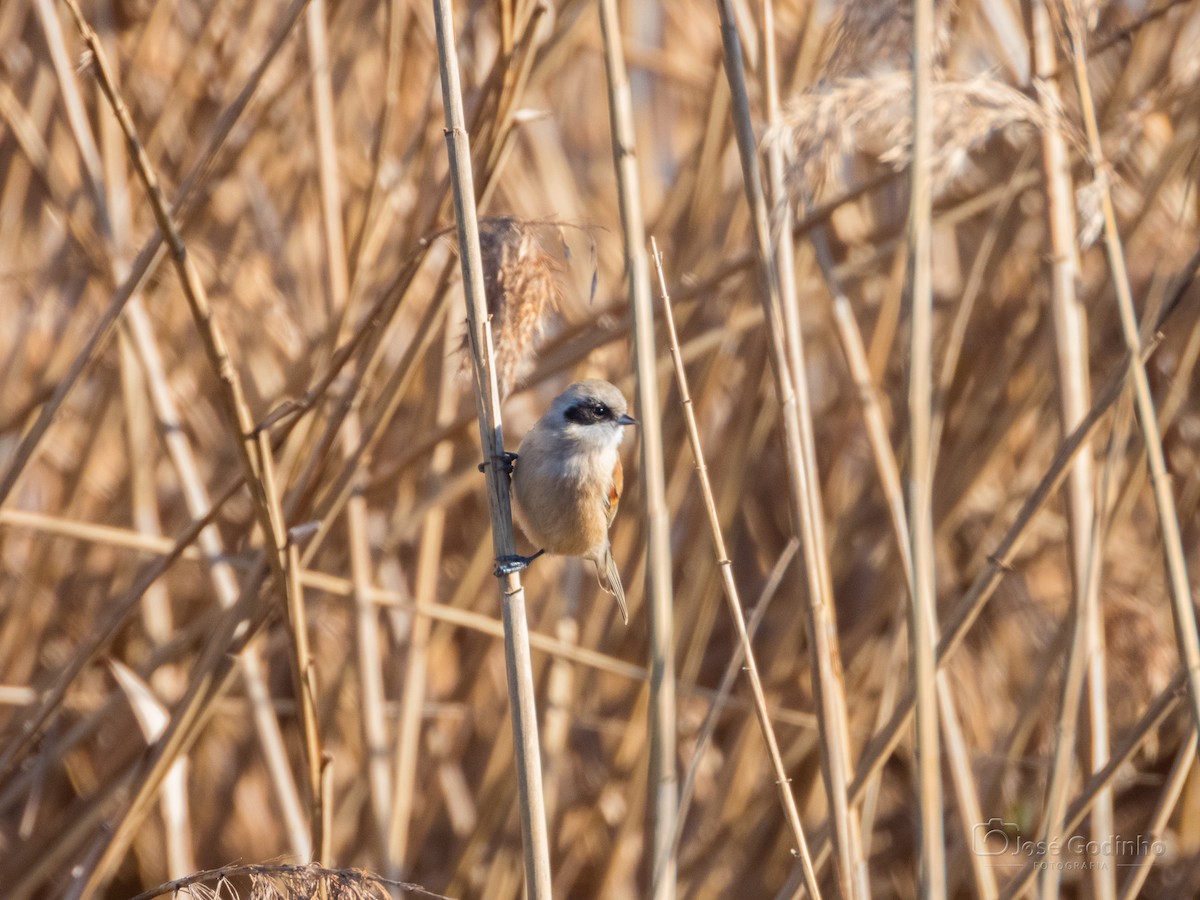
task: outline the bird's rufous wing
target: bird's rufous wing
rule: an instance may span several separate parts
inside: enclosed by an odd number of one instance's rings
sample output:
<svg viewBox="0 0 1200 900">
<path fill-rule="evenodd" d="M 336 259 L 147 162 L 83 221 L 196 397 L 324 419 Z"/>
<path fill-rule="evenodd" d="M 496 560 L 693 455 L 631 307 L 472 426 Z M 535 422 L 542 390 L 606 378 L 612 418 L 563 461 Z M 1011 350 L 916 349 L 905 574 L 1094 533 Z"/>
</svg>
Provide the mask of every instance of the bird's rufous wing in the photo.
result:
<svg viewBox="0 0 1200 900">
<path fill-rule="evenodd" d="M 609 490 L 607 508 L 607 521 L 610 528 L 616 514 L 623 486 L 623 468 L 619 457 L 618 456 L 612 475 L 612 481 Z"/>
</svg>

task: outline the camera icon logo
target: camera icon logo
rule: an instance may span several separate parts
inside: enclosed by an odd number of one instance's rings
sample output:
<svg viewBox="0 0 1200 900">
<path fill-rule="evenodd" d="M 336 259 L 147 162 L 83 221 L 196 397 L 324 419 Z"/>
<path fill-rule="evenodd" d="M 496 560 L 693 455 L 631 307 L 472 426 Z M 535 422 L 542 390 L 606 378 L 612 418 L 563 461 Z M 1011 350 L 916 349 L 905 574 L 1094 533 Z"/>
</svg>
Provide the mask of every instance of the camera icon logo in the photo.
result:
<svg viewBox="0 0 1200 900">
<path fill-rule="evenodd" d="M 977 855 L 986 856 L 999 856 L 1009 851 L 1012 839 L 1011 835 L 1016 834 L 1018 829 L 1016 823 L 1005 821 L 998 817 L 993 817 L 984 822 L 975 824 L 973 830 L 973 850 Z"/>
</svg>

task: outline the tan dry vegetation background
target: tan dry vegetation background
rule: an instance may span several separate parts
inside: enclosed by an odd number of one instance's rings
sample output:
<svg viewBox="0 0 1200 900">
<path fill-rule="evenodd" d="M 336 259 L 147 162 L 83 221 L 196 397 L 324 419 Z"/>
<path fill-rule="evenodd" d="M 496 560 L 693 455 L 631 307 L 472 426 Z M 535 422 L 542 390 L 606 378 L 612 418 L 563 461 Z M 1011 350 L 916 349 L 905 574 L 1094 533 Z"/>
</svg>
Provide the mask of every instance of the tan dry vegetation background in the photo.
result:
<svg viewBox="0 0 1200 900">
<path fill-rule="evenodd" d="M 503 652 L 473 401 L 457 355 L 463 331 L 432 13 L 425 3 L 87 0 L 82 12 L 99 34 L 144 149 L 176 214 L 256 422 L 268 424 L 282 508 L 298 542 L 325 768 L 330 867 L 361 867 L 454 897 L 519 898 L 523 876 Z M 238 487 L 201 536 L 191 523 L 234 488 L 243 470 L 210 361 L 169 259 L 138 259 L 156 224 L 67 8 L 48 0 L 6 0 L 0 7 L 0 611 L 0 876 L 4 896 L 126 896 L 211 866 L 310 858 L 309 781 L 281 584 L 266 575 L 251 494 Z M 1086 365 L 1097 391 L 1123 366 L 1123 342 L 1064 23 L 1056 17 L 1060 116 L 1031 89 L 1029 25 L 1021 3 L 963 0 L 940 10 L 934 239 L 935 374 L 948 358 L 933 499 L 939 611 L 947 617 L 994 552 L 1062 442 L 1052 284 L 1041 130 L 1065 133 L 1079 232 L 1078 300 L 1086 310 Z M 902 473 L 907 453 L 904 177 L 880 177 L 908 162 L 908 8 L 858 1 L 833 25 L 831 4 L 780 4 L 775 23 L 793 198 L 801 210 L 796 264 L 854 765 L 897 704 L 908 680 L 907 581 L 844 343 L 857 331 Z M 648 226 L 662 250 L 735 577 L 748 606 L 770 601 L 754 642 L 792 787 L 810 836 L 827 818 L 802 607 L 806 590 L 784 497 L 787 479 L 714 6 L 693 0 L 622 4 Z M 540 353 L 504 405 L 510 447 L 573 376 L 603 375 L 634 393 L 620 231 L 596 5 L 500 3 L 459 4 L 455 14 L 482 215 L 536 220 L 525 229 L 492 224 L 534 256 L 525 281 L 557 280 Z M 626 629 L 585 563 L 541 560 L 526 574 L 556 895 L 633 898 L 650 892 L 644 504 L 632 439 L 626 449 L 627 491 L 613 536 L 633 615 Z M 1088 76 L 1138 316 L 1152 323 L 1175 296 L 1148 368 L 1190 570 L 1200 538 L 1200 295 L 1174 286 L 1200 241 L 1196 184 L 1200 107 L 1200 3 L 1090 3 Z M 1113 754 L 1130 753 L 1107 777 L 1115 835 L 1163 842 L 1148 874 L 1123 864 L 1116 884 L 1146 874 L 1145 897 L 1189 897 L 1200 880 L 1200 784 L 1145 452 L 1127 388 L 1093 435 L 1102 629 L 1066 786 L 1075 799 L 1095 758 L 1092 717 L 1104 711 Z M 1000 818 L 1011 840 L 1038 837 L 1056 739 L 1073 588 L 1066 501 L 1060 492 L 1025 525 L 1009 571 L 946 669 L 963 746 L 945 757 L 946 847 L 951 894 L 989 894 L 952 766 L 963 761 L 984 821 Z M 746 690 L 739 681 L 701 758 L 679 849 L 679 897 L 771 897 L 794 880 L 792 847 Z M 724 604 L 662 335 L 660 385 L 674 572 L 680 777 L 694 761 L 698 732 L 737 643 Z M 917 853 L 912 742 L 907 730 L 860 805 L 871 888 L 876 897 L 914 895 Z M 868 183 L 871 192 L 837 208 L 828 236 L 854 321 L 839 330 L 802 213 Z M 738 3 L 756 126 L 763 133 L 759 2 Z M 1064 894 L 1094 897 L 1105 881 L 1085 869 L 1063 873 Z M 88 343 L 132 284 L 136 289 L 94 353 Z M 237 660 L 239 616 L 263 626 Z M 186 552 L 152 580 L 182 534 Z M 991 869 L 1001 890 L 1020 867 Z"/>
</svg>

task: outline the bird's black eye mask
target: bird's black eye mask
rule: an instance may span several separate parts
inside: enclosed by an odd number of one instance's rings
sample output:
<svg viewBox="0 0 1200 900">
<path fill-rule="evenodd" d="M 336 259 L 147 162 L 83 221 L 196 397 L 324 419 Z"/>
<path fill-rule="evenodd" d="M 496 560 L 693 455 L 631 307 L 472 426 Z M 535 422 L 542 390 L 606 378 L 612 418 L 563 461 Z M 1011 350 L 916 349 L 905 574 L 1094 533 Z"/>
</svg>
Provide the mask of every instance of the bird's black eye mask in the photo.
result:
<svg viewBox="0 0 1200 900">
<path fill-rule="evenodd" d="M 611 409 L 603 403 L 587 401 L 567 407 L 563 417 L 569 422 L 582 425 L 589 425 L 612 421 L 615 417 Z"/>
</svg>

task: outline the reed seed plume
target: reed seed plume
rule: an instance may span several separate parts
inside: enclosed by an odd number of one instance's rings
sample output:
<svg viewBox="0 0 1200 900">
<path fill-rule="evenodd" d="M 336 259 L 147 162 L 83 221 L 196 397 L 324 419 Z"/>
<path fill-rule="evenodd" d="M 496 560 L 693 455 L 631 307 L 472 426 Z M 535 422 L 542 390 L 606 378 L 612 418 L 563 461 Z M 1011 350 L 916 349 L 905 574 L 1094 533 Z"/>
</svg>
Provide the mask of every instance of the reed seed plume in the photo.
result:
<svg viewBox="0 0 1200 900">
<path fill-rule="evenodd" d="M 556 224 L 540 220 L 526 220 L 507 216 L 481 219 L 479 225 L 480 248 L 483 265 L 488 312 L 491 317 L 498 384 L 502 398 L 508 396 L 514 388 L 532 369 L 548 317 L 559 309 L 562 293 L 559 277 L 561 263 L 547 250 L 542 233 Z M 468 352 L 464 337 L 463 352 Z"/>
<path fill-rule="evenodd" d="M 861 157 L 900 171 L 910 163 L 912 142 L 911 75 L 904 70 L 875 75 L 840 78 L 824 82 L 791 100 L 779 125 L 765 139 L 781 142 L 788 163 L 790 188 L 796 196 L 817 197 L 830 186 L 847 187 L 838 176 L 851 158 Z M 935 196 L 947 193 L 971 170 L 972 157 L 996 137 L 1014 144 L 1048 125 L 1048 115 L 1026 95 L 986 74 L 966 80 L 939 80 L 933 84 L 934 151 L 932 161 Z"/>
</svg>

